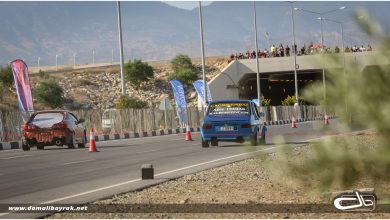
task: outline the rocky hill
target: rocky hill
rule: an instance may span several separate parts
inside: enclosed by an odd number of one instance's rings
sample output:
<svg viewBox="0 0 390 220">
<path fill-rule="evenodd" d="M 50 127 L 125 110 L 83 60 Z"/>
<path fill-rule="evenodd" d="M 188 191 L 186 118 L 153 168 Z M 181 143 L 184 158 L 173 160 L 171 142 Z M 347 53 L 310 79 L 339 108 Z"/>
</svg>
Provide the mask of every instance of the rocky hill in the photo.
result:
<svg viewBox="0 0 390 220">
<path fill-rule="evenodd" d="M 120 97 L 121 91 L 121 87 L 119 70 L 119 66 L 105 67 L 91 68 L 80 70 L 66 70 L 59 73 L 47 73 L 49 77 L 55 79 L 63 89 L 66 102 L 63 108 L 70 109 L 100 109 L 113 108 Z M 149 106 L 158 106 L 164 96 L 170 97 L 173 105 L 173 97 L 172 90 L 167 78 L 172 71 L 168 62 L 155 62 L 150 64 L 154 70 L 154 78 L 147 82 L 142 83 L 136 88 L 129 83 L 126 83 L 126 90 L 127 94 L 147 102 Z M 206 67 L 207 79 L 209 80 L 221 71 L 228 63 L 227 57 L 213 57 L 206 59 Z M 190 106 L 196 105 L 197 97 L 196 93 L 192 85 L 185 88 L 187 100 Z M 16 92 L 14 91 L 6 97 L 7 103 L 15 103 L 14 107 L 17 106 Z M 32 74 L 31 81 L 34 88 L 43 78 L 36 74 Z M 201 79 L 201 64 L 199 60 L 193 60 L 194 65 L 199 74 L 199 79 Z M 42 109 L 47 109 L 47 107 L 39 104 L 34 101 L 34 105 L 37 110 Z"/>
</svg>

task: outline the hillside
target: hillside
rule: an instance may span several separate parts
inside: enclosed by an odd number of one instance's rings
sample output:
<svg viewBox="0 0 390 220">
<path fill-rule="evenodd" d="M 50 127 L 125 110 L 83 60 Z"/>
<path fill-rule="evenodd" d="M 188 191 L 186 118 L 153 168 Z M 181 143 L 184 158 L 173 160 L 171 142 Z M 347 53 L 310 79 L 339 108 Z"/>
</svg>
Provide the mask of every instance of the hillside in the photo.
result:
<svg viewBox="0 0 390 220">
<path fill-rule="evenodd" d="M 57 81 L 64 91 L 64 97 L 66 100 L 65 108 L 70 109 L 100 109 L 113 108 L 121 93 L 119 65 L 114 65 L 107 67 L 95 67 L 85 68 L 78 70 L 67 68 L 60 69 L 58 73 L 51 72 L 51 68 L 43 69 L 49 76 Z M 127 94 L 147 102 L 149 106 L 157 107 L 164 96 L 170 97 L 173 105 L 173 96 L 171 87 L 167 80 L 168 75 L 172 71 L 168 62 L 154 62 L 150 63 L 154 70 L 154 78 L 147 82 L 140 84 L 138 90 L 126 82 L 126 88 Z M 223 69 L 228 63 L 228 57 L 212 57 L 206 59 L 206 65 L 207 79 L 209 80 Z M 14 88 L 12 91 L 8 91 L 0 102 L 0 108 L 8 108 L 17 109 L 17 98 Z M 187 102 L 191 105 L 195 105 L 197 98 L 194 88 L 191 86 L 185 88 L 187 95 Z M 43 78 L 38 75 L 33 69 L 30 74 L 32 83 L 34 88 Z M 193 60 L 194 65 L 199 74 L 199 79 L 201 79 L 201 64 L 200 60 Z M 49 108 L 34 101 L 34 106 L 36 110 Z"/>
<path fill-rule="evenodd" d="M 1 51 L 0 64 L 3 65 L 9 61 L 18 58 L 25 59 L 30 66 L 36 66 L 40 56 L 40 65 L 55 65 L 55 56 L 60 56 L 58 61 L 61 65 L 73 63 L 73 54 L 77 53 L 76 60 L 78 64 L 92 63 L 92 51 L 95 51 L 95 63 L 111 62 L 112 49 L 114 52 L 114 61 L 118 62 L 118 32 L 116 8 L 116 2 L 77 1 L 67 2 L 56 1 L 38 2 L 21 1 L 17 2 L 0 2 L 0 25 L 3 29 L 0 33 L 0 47 Z M 125 60 L 133 59 L 152 60 L 168 60 L 180 53 L 187 54 L 191 57 L 199 57 L 200 53 L 198 9 L 188 10 L 181 9 L 156 1 L 126 1 L 121 3 L 124 49 Z M 205 49 L 206 56 L 212 56 L 244 51 L 253 47 L 253 9 L 252 2 L 238 1 L 217 1 L 203 8 Z M 352 13 L 359 8 L 365 8 L 381 22 L 384 32 L 389 32 L 388 13 L 389 6 L 388 2 L 365 2 L 296 2 L 294 6 L 316 11 L 326 11 L 345 5 L 349 8 L 342 12 L 334 13 L 329 18 L 349 22 L 345 26 L 345 37 L 346 45 L 374 43 L 367 39 L 353 23 Z M 291 44 L 291 26 L 290 3 L 276 2 L 257 2 L 257 7 L 259 47 L 263 49 L 267 46 L 267 39 L 265 33 L 269 32 L 270 44 Z M 298 46 L 312 42 L 319 42 L 319 23 L 315 16 L 307 13 L 300 13 L 295 15 L 296 27 L 296 38 Z M 324 29 L 326 45 L 339 45 L 340 32 L 338 24 L 326 23 Z"/>
</svg>

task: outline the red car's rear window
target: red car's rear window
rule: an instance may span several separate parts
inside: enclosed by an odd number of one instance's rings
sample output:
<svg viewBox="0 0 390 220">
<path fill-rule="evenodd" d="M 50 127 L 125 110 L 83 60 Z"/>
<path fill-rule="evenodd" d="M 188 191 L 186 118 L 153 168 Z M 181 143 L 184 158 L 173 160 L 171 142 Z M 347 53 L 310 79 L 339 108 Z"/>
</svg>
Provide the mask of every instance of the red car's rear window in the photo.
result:
<svg viewBox="0 0 390 220">
<path fill-rule="evenodd" d="M 32 124 L 33 124 L 41 128 L 49 128 L 58 123 L 64 120 L 64 113 L 58 112 L 49 112 L 47 113 L 39 113 L 34 116 L 30 119 L 29 123 Z"/>
</svg>

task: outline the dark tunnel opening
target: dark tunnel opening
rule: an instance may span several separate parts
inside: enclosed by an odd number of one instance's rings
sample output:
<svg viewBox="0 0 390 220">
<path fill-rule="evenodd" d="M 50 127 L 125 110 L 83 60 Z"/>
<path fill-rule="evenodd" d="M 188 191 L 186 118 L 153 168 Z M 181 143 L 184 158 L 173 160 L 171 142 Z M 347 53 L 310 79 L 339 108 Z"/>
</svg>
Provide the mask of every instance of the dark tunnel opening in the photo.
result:
<svg viewBox="0 0 390 220">
<path fill-rule="evenodd" d="M 294 72 L 286 72 L 288 73 L 269 74 L 265 73 L 261 73 L 261 78 L 260 83 L 261 93 L 265 99 L 270 99 L 271 101 L 270 105 L 274 106 L 281 105 L 282 101 L 289 95 L 291 96 L 295 95 Z M 256 73 L 251 73 L 244 76 L 239 82 L 239 99 L 257 99 L 257 92 Z M 303 90 L 312 83 L 316 81 L 322 82 L 322 70 L 311 70 L 313 71 L 298 72 L 298 91 L 300 97 Z"/>
</svg>

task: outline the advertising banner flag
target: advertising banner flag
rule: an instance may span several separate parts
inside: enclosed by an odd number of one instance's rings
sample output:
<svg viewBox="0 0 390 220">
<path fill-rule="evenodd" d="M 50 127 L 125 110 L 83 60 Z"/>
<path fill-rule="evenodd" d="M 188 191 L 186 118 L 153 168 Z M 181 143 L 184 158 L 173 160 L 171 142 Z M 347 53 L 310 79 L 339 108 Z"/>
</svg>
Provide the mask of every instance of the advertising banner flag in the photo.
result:
<svg viewBox="0 0 390 220">
<path fill-rule="evenodd" d="M 181 82 L 177 80 L 171 80 L 170 83 L 172 87 L 176 105 L 177 114 L 179 118 L 179 124 L 183 127 L 185 127 L 188 121 L 187 120 L 187 105 L 183 86 Z"/>
<path fill-rule="evenodd" d="M 33 105 L 33 101 L 31 89 L 31 86 L 28 73 L 28 68 L 26 64 L 23 60 L 18 59 L 11 62 L 11 66 L 14 78 L 16 90 L 17 91 L 19 107 L 19 111 L 21 112 L 24 117 L 24 119 L 27 119 L 28 112 L 29 113 L 34 111 Z"/>
<path fill-rule="evenodd" d="M 204 91 L 203 82 L 202 80 L 198 80 L 194 82 L 193 85 L 194 86 L 196 91 L 198 95 L 202 101 L 203 105 L 205 105 L 205 100 L 204 96 L 205 98 Z M 211 103 L 212 99 L 209 87 L 206 81 L 207 93 L 207 99 L 209 103 L 210 101 Z"/>
</svg>

